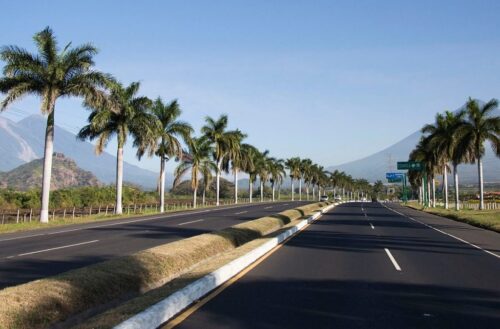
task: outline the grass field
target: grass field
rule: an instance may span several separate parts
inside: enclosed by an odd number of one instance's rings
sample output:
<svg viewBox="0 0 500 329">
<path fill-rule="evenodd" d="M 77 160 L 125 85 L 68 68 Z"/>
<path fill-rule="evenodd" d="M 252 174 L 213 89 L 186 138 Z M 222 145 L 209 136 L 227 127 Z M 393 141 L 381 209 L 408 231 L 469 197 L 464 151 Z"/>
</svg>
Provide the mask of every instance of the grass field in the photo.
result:
<svg viewBox="0 0 500 329">
<path fill-rule="evenodd" d="M 430 208 L 424 208 L 416 202 L 412 202 L 408 203 L 409 207 L 427 212 L 433 214 L 445 217 L 458 221 L 464 222 L 469 224 L 475 226 L 495 231 L 500 233 L 500 210 L 462 210 L 458 211 L 450 209 L 447 210 L 442 207 Z"/>
</svg>

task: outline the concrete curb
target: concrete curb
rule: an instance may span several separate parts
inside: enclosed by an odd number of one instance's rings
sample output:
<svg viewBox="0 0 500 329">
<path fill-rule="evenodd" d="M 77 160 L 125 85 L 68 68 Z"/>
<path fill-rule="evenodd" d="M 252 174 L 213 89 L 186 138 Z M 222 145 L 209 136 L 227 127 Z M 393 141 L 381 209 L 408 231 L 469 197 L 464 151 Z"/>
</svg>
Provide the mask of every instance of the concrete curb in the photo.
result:
<svg viewBox="0 0 500 329">
<path fill-rule="evenodd" d="M 330 210 L 340 203 L 334 203 L 317 212 L 308 218 L 303 220 L 296 225 L 255 249 L 210 273 L 169 296 L 163 300 L 130 318 L 114 327 L 116 329 L 135 329 L 156 328 L 170 319 L 193 303 L 201 298 L 227 281 L 253 263 L 265 254 L 288 238 L 304 228 L 307 224 L 312 222 L 319 218 L 322 214 Z"/>
</svg>

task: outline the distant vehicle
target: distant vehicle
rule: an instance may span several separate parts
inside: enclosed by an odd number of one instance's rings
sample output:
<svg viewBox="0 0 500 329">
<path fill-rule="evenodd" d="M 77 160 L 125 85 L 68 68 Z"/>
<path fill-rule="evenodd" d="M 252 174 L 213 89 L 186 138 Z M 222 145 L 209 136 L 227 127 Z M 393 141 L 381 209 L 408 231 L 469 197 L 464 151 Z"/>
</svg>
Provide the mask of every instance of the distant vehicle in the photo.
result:
<svg viewBox="0 0 500 329">
<path fill-rule="evenodd" d="M 328 199 L 328 196 L 324 195 L 320 197 L 320 201 L 328 201 L 329 197 Z"/>
<path fill-rule="evenodd" d="M 336 201 L 340 201 L 343 199 L 339 196 L 337 196 L 333 199 Z"/>
<path fill-rule="evenodd" d="M 363 196 L 362 201 L 367 201 L 367 199 L 368 198 L 364 197 Z"/>
</svg>

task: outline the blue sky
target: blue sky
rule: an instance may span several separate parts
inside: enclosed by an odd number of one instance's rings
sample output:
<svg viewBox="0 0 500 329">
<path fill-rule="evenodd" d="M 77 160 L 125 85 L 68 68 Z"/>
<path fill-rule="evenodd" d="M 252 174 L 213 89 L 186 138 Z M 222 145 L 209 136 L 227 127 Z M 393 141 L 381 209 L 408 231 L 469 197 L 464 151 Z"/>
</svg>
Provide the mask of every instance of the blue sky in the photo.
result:
<svg viewBox="0 0 500 329">
<path fill-rule="evenodd" d="M 4 1 L 1 6 L 0 45 L 14 44 L 33 50 L 32 35 L 48 25 L 53 28 L 61 44 L 91 42 L 101 50 L 95 59 L 99 70 L 111 73 L 124 83 L 141 81 L 143 94 L 153 98 L 159 95 L 166 100 L 177 98 L 184 110 L 183 119 L 190 122 L 198 132 L 205 117 L 228 113 L 230 128 L 238 128 L 250 135 L 246 141 L 262 149 L 269 149 L 274 156 L 283 158 L 294 156 L 308 157 L 325 166 L 338 164 L 363 157 L 380 150 L 405 137 L 433 119 L 436 112 L 457 109 L 470 96 L 486 100 L 500 97 L 500 18 L 500 1 L 139 1 L 40 1 Z M 63 100 L 57 104 L 56 123 L 74 132 L 85 124 L 88 113 L 78 100 Z M 27 98 L 12 107 L 21 111 L 1 114 L 17 121 L 22 115 L 40 112 L 37 98 Z M 157 171 L 158 159 L 143 159 L 138 165 Z M 131 148 L 124 153 L 127 161 L 137 163 Z M 115 154 L 113 142 L 107 150 Z"/>
</svg>

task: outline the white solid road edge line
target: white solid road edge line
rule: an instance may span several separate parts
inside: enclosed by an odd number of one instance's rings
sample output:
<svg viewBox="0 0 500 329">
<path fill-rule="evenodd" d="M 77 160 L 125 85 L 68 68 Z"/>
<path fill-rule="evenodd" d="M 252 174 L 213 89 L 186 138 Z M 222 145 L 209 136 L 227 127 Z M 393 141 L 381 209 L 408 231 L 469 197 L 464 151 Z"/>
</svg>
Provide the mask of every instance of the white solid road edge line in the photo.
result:
<svg viewBox="0 0 500 329">
<path fill-rule="evenodd" d="M 493 256 L 500 259 L 500 255 L 499 255 L 488 250 L 482 248 L 474 244 L 456 236 L 441 230 L 419 220 L 413 218 L 409 216 L 384 205 L 386 208 L 402 216 L 421 224 L 438 232 L 453 238 L 464 243 L 469 245 L 484 252 Z"/>
<path fill-rule="evenodd" d="M 200 279 L 190 284 L 140 313 L 117 325 L 114 329 L 133 329 L 156 328 L 169 320 L 187 307 L 224 283 L 246 268 L 275 247 L 297 232 L 301 230 L 309 223 L 317 219 L 324 213 L 332 209 L 337 204 L 333 204 L 326 207 L 320 212 L 318 212 L 279 235 L 255 249 L 223 266 Z"/>
<path fill-rule="evenodd" d="M 384 248 L 385 251 L 389 258 L 393 264 L 397 271 L 401 271 L 401 269 L 397 262 L 391 253 L 387 248 Z"/>
<path fill-rule="evenodd" d="M 20 254 L 16 255 L 19 257 L 29 255 L 46 252 L 55 250 L 67 248 L 77 246 L 93 243 L 100 241 L 98 240 L 91 240 L 93 241 L 88 241 L 74 244 L 57 247 L 41 250 L 30 252 Z"/>
</svg>

